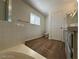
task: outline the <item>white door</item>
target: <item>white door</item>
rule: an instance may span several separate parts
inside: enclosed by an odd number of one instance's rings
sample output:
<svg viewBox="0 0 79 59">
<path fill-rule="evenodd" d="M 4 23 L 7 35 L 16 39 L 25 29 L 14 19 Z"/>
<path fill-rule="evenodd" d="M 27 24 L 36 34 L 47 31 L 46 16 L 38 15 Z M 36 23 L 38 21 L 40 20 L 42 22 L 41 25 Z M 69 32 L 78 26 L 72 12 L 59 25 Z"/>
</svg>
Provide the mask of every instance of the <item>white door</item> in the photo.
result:
<svg viewBox="0 0 79 59">
<path fill-rule="evenodd" d="M 51 30 L 52 31 L 51 34 L 52 32 L 51 36 L 52 34 L 52 39 L 59 40 L 60 41 L 64 41 L 63 35 L 63 31 L 67 24 L 66 25 L 66 21 L 64 13 L 60 12 L 59 12 L 52 14 L 52 20 L 51 21 L 52 25 L 51 28 L 52 26 Z"/>
</svg>

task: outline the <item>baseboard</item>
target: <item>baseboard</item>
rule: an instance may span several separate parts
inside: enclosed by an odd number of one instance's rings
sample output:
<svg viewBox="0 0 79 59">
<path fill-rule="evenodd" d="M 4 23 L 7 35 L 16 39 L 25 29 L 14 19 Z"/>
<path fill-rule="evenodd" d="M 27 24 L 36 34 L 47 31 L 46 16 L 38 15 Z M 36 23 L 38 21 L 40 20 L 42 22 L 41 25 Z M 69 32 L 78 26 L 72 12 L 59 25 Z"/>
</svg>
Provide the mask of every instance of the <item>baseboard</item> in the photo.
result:
<svg viewBox="0 0 79 59">
<path fill-rule="evenodd" d="M 28 39 L 24 41 L 28 41 L 41 38 L 42 37 L 44 36 L 42 35 L 40 36 L 33 37 L 31 38 L 26 38 Z"/>
<path fill-rule="evenodd" d="M 65 43 L 65 41 L 63 40 L 51 39 L 48 40 L 54 40 L 59 41 Z"/>
</svg>

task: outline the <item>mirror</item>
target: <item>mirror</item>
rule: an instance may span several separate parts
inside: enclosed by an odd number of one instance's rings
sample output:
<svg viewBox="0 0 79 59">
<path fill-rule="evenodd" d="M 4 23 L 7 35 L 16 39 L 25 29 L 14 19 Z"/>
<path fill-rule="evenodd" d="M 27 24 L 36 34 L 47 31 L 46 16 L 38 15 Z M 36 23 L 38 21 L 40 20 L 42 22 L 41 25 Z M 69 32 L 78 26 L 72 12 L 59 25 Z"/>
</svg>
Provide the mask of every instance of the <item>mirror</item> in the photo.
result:
<svg viewBox="0 0 79 59">
<path fill-rule="evenodd" d="M 11 18 L 12 6 L 12 0 L 0 0 L 0 20 L 3 20 L 11 22 L 12 21 Z"/>
<path fill-rule="evenodd" d="M 78 11 L 74 11 L 73 13 L 67 14 L 67 23 L 70 28 L 71 24 L 73 26 L 78 26 Z"/>
</svg>

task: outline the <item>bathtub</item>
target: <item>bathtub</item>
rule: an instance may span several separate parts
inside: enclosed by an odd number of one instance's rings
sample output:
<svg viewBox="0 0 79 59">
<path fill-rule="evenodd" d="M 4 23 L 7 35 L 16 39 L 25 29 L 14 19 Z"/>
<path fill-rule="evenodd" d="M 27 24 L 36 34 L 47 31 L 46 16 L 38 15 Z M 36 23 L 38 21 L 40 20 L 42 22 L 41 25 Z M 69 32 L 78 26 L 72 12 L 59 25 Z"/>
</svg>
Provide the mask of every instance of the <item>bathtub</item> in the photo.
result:
<svg viewBox="0 0 79 59">
<path fill-rule="evenodd" d="M 28 55 L 18 52 L 9 51 L 7 52 L 0 53 L 0 59 L 34 59 L 34 58 Z"/>
<path fill-rule="evenodd" d="M 23 44 L 19 44 L 19 45 L 6 49 L 2 51 L 0 51 L 0 59 L 48 59 L 38 53 L 31 49 L 25 45 Z"/>
</svg>

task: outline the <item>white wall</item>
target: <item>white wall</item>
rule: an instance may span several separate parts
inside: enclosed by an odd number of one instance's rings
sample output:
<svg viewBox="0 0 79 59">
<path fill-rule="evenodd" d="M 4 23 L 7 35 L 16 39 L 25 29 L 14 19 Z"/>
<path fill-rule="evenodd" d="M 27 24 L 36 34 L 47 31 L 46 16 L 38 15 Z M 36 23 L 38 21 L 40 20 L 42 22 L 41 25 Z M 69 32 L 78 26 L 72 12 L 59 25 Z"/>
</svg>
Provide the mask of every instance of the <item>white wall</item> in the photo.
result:
<svg viewBox="0 0 79 59">
<path fill-rule="evenodd" d="M 1 22 L 0 23 L 0 50 L 6 48 L 19 44 L 25 41 L 37 38 L 41 36 L 42 36 L 42 35 L 45 30 L 45 25 L 44 20 L 45 22 L 45 17 L 37 11 L 26 4 L 21 0 L 11 0 L 13 1 L 12 4 L 13 5 L 12 8 L 13 6 L 12 13 L 12 22 L 10 23 L 5 21 Z M 18 19 L 25 20 L 29 22 L 30 20 L 30 13 L 32 12 L 36 14 L 41 17 L 41 25 L 40 26 L 36 25 L 31 25 L 33 24 L 23 22 L 19 22 L 17 21 Z M 16 25 L 18 24 L 21 24 L 21 26 Z"/>
<path fill-rule="evenodd" d="M 19 0 L 15 1 L 17 0 L 13 0 L 13 8 L 12 11 L 13 9 L 12 15 L 12 19 L 15 23 L 18 19 L 22 20 L 26 20 L 24 21 L 30 22 L 30 13 L 32 12 L 41 17 L 41 25 L 40 26 L 28 24 L 25 24 L 26 29 L 27 27 L 27 32 L 30 38 L 30 35 L 34 37 L 37 36 L 41 35 L 45 30 L 44 26 L 45 28 L 45 19 L 44 21 L 45 17 L 34 9 L 30 7 L 21 0 Z M 17 3 L 18 1 L 18 5 Z M 32 33 L 33 33 L 33 34 L 32 35 Z"/>
</svg>

